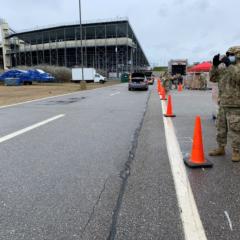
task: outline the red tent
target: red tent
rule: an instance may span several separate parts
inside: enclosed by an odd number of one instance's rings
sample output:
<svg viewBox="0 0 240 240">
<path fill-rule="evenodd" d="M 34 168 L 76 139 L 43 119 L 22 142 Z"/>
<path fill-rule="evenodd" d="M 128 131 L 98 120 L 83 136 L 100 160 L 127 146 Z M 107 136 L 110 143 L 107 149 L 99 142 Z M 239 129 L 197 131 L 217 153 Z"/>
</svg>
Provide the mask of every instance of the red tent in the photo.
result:
<svg viewBox="0 0 240 240">
<path fill-rule="evenodd" d="M 188 72 L 208 72 L 210 71 L 212 67 L 212 63 L 210 62 L 203 62 L 203 63 L 196 65 L 189 69 L 188 68 Z"/>
</svg>

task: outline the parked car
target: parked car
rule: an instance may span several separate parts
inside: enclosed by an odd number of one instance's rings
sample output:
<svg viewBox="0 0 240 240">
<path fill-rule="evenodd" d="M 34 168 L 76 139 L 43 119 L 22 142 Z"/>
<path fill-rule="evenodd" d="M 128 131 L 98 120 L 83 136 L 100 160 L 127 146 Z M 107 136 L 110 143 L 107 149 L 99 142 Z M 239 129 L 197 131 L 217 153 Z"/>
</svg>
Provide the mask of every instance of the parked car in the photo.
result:
<svg viewBox="0 0 240 240">
<path fill-rule="evenodd" d="M 136 72 L 137 73 L 133 73 L 130 78 L 128 88 L 129 91 L 139 89 L 144 90 L 148 90 L 148 82 L 146 77 L 145 74 Z"/>
<path fill-rule="evenodd" d="M 44 83 L 50 82 L 54 82 L 55 80 L 55 78 L 50 74 L 40 69 L 31 69 L 27 71 L 29 76 L 32 81 L 41 82 L 46 82 Z"/>
<path fill-rule="evenodd" d="M 32 84 L 34 81 L 39 82 L 54 82 L 55 80 L 55 78 L 51 75 L 39 69 L 31 69 L 27 71 L 25 70 L 13 69 L 6 71 L 0 75 L 0 81 L 5 81 L 7 78 L 6 85 L 16 84 L 17 85 L 32 85 Z M 14 82 L 13 79 L 16 79 Z"/>
<path fill-rule="evenodd" d="M 31 85 L 32 83 L 32 78 L 31 80 L 29 73 L 28 75 L 28 71 L 21 70 L 17 69 L 11 69 L 6 71 L 0 75 L 0 81 L 6 82 L 5 81 L 7 78 L 7 82 L 6 85 L 9 85 L 9 80 L 12 79 L 12 80 L 15 79 L 15 81 L 12 81 L 12 83 L 15 82 L 14 84 L 19 85 Z"/>
</svg>

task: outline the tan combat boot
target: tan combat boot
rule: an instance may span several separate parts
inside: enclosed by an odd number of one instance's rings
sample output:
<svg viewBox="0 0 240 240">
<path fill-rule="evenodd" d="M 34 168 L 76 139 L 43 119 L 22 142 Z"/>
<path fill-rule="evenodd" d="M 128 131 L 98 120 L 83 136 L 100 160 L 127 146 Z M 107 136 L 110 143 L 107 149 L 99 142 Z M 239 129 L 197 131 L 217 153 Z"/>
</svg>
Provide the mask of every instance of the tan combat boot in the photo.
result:
<svg viewBox="0 0 240 240">
<path fill-rule="evenodd" d="M 224 156 L 225 154 L 225 147 L 223 146 L 219 146 L 218 148 L 214 149 L 213 150 L 209 152 L 209 156 Z"/>
<path fill-rule="evenodd" d="M 233 149 L 232 157 L 232 161 L 235 162 L 240 162 L 240 152 L 237 150 Z"/>
</svg>

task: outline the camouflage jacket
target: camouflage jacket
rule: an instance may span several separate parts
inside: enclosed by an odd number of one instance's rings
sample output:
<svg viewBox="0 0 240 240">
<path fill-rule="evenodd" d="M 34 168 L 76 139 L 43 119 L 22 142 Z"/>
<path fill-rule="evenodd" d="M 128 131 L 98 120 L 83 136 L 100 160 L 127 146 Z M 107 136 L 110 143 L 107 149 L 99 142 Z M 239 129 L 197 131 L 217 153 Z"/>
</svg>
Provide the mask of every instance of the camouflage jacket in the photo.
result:
<svg viewBox="0 0 240 240">
<path fill-rule="evenodd" d="M 219 92 L 219 98 L 220 106 L 227 107 L 240 107 L 240 65 L 231 65 L 227 68 L 219 69 L 220 68 L 213 67 L 210 73 L 210 81 L 213 82 L 218 82 Z"/>
<path fill-rule="evenodd" d="M 170 84 L 171 86 L 170 78 L 169 77 L 165 77 L 164 79 L 163 77 L 163 86 L 167 92 L 170 90 Z"/>
</svg>

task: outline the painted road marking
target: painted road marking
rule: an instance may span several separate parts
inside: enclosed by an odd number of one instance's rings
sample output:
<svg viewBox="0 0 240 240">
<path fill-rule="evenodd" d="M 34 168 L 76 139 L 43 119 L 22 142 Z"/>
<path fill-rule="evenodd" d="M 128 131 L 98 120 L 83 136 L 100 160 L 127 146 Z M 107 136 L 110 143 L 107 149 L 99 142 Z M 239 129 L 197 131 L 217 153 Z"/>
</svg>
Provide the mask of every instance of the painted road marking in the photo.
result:
<svg viewBox="0 0 240 240">
<path fill-rule="evenodd" d="M 64 114 L 61 114 L 56 116 L 43 121 L 28 127 L 15 132 L 0 138 L 0 143 L 2 143 L 11 139 L 18 136 L 30 131 L 37 128 L 47 124 L 51 122 L 56 120 L 65 116 Z"/>
<path fill-rule="evenodd" d="M 120 94 L 120 92 L 118 92 L 110 94 L 110 96 L 114 96 Z"/>
<path fill-rule="evenodd" d="M 224 211 L 224 213 L 228 221 L 229 226 L 231 230 L 232 231 L 233 231 L 233 227 L 232 222 L 229 215 L 227 211 Z"/>
<path fill-rule="evenodd" d="M 183 157 L 180 148 L 179 143 L 176 136 L 173 124 L 171 119 L 163 117 L 164 123 L 166 140 L 169 159 L 175 186 L 181 218 L 183 226 L 185 238 L 187 240 L 207 240 L 206 236 L 195 201 L 190 184 L 183 161 Z M 163 101 L 161 101 L 162 105 L 162 110 L 164 114 L 166 111 L 166 103 Z"/>
</svg>

